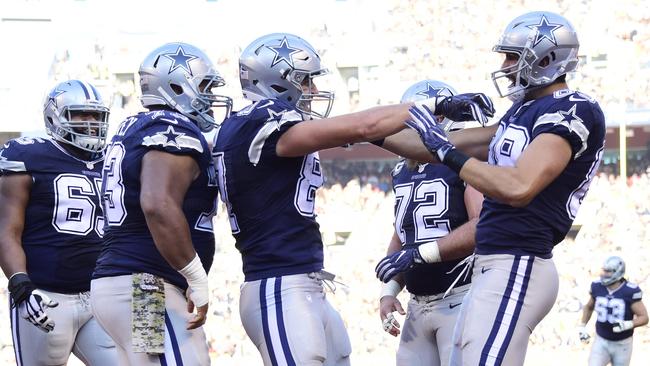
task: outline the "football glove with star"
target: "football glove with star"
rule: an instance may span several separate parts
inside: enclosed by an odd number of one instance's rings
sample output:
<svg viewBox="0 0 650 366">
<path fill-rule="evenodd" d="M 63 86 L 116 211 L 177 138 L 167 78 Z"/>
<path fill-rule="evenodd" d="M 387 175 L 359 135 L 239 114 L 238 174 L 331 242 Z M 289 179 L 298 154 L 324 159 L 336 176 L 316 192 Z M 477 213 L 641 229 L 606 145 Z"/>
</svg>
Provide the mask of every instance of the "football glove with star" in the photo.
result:
<svg viewBox="0 0 650 366">
<path fill-rule="evenodd" d="M 25 273 L 17 273 L 11 276 L 8 286 L 12 300 L 12 306 L 18 307 L 19 315 L 30 322 L 46 333 L 51 331 L 55 328 L 55 323 L 47 314 L 45 310 L 49 307 L 54 307 L 59 306 L 57 302 L 49 298 L 49 296 L 37 289 Z"/>
<path fill-rule="evenodd" d="M 467 121 L 478 121 L 483 127 L 487 122 L 488 117 L 493 117 L 495 110 L 493 104 L 490 98 L 481 93 L 466 93 L 452 96 L 440 96 L 431 98 L 435 100 L 433 111 L 431 108 L 431 100 L 425 100 L 415 103 L 416 106 L 428 106 L 429 111 L 436 115 L 442 115 L 456 122 Z"/>
<path fill-rule="evenodd" d="M 409 109 L 409 112 L 411 119 L 405 122 L 408 126 L 417 132 L 426 148 L 433 154 L 438 156 L 440 162 L 444 162 L 444 158 L 448 152 L 455 148 L 453 144 L 450 143 L 446 135 L 442 129 L 438 124 L 434 112 L 425 105 L 415 105 Z"/>
<path fill-rule="evenodd" d="M 387 256 L 378 263 L 375 269 L 377 277 L 383 282 L 386 283 L 390 281 L 396 275 L 407 270 L 415 265 L 425 263 L 417 247 L 416 248 L 404 249 Z"/>
</svg>

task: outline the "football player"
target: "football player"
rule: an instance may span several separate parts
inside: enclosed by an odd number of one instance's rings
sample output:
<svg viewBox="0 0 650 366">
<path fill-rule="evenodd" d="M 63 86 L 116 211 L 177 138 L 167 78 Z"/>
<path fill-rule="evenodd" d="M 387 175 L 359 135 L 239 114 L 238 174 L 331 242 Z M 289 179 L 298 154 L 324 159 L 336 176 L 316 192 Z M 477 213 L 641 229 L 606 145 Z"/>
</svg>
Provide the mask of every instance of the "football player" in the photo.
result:
<svg viewBox="0 0 650 366">
<path fill-rule="evenodd" d="M 92 316 L 89 300 L 91 274 L 101 247 L 103 231 L 103 220 L 99 200 L 99 192 L 103 159 L 102 150 L 105 144 L 109 112 L 96 88 L 89 83 L 77 80 L 69 80 L 56 85 L 45 98 L 43 111 L 45 126 L 50 138 L 32 138 L 24 137 L 9 141 L 0 151 L 0 265 L 9 280 L 8 284 L 11 300 L 11 324 L 16 365 L 65 365 L 71 353 L 88 365 L 117 365 L 117 356 L 113 342 Z"/>
<path fill-rule="evenodd" d="M 356 142 L 377 140 L 401 130 L 409 114 L 409 104 L 378 107 L 352 114 L 328 118 L 334 95 L 316 88 L 316 79 L 327 73 L 313 47 L 302 38 L 289 34 L 278 33 L 264 36 L 252 42 L 240 56 L 240 79 L 244 96 L 254 103 L 225 120 L 216 134 L 213 156 L 217 170 L 221 197 L 228 209 L 233 234 L 242 257 L 245 282 L 241 287 L 240 314 L 246 332 L 260 352 L 265 365 L 349 365 L 350 343 L 340 315 L 325 298 L 322 282 L 333 279 L 333 275 L 323 271 L 323 248 L 319 227 L 314 215 L 315 193 L 324 181 L 318 154 L 319 150 Z M 480 93 L 455 97 L 440 96 L 415 102 L 459 120 L 474 119 L 486 120 L 493 112 L 491 101 Z"/>
<path fill-rule="evenodd" d="M 444 261 L 415 267 L 403 273 L 402 281 L 394 279 L 383 285 L 380 297 L 380 315 L 385 331 L 394 336 L 400 335 L 400 326 L 392 313 L 396 311 L 404 315 L 403 307 L 396 297 L 405 285 L 411 295 L 396 358 L 396 365 L 448 365 L 454 326 L 464 296 L 469 288 L 470 278 L 469 274 L 452 273 L 457 265 L 474 250 L 475 230 L 483 198 L 482 194 L 466 184 L 449 168 L 443 165 L 422 163 L 407 159 L 398 163 L 393 172 L 393 187 L 395 195 L 395 230 L 388 248 L 389 255 L 403 248 L 417 247 L 421 243 L 437 240 L 447 251 L 440 254 Z M 440 81 L 424 80 L 412 85 L 402 97 L 401 102 L 418 100 L 437 95 L 457 95 L 452 87 Z M 439 118 L 440 122 L 451 128 L 451 122 Z M 452 248 L 444 242 L 454 242 Z M 380 277 L 387 272 L 378 271 Z"/>
<path fill-rule="evenodd" d="M 91 301 L 94 315 L 116 343 L 121 365 L 206 365 L 210 363 L 205 335 L 201 326 L 205 323 L 208 307 L 208 279 L 206 274 L 212 263 L 215 245 L 211 222 L 216 210 L 217 185 L 208 145 L 202 133 L 211 130 L 216 125 L 213 108 L 225 108 L 227 114 L 231 105 L 230 98 L 214 94 L 214 89 L 223 85 L 223 80 L 206 54 L 194 46 L 184 43 L 168 43 L 154 50 L 145 58 L 139 69 L 142 105 L 149 110 L 127 118 L 122 122 L 107 149 L 103 169 L 102 196 L 106 221 L 105 241 L 91 281 Z"/>
<path fill-rule="evenodd" d="M 625 272 L 625 263 L 619 256 L 608 257 L 603 265 L 600 280 L 592 282 L 590 290 L 590 299 L 584 307 L 581 322 L 579 326 L 579 337 L 584 342 L 588 342 L 590 336 L 585 328 L 595 308 L 597 314 L 596 327 L 596 337 L 590 353 L 589 366 L 605 366 L 611 362 L 612 366 L 625 366 L 630 364 L 633 345 L 633 336 L 634 328 L 648 324 L 648 316 L 647 311 L 642 301 L 642 291 L 636 284 L 629 282 L 624 278 Z"/>
<path fill-rule="evenodd" d="M 597 102 L 585 94 L 570 90 L 566 82 L 566 74 L 576 68 L 579 43 L 575 29 L 563 16 L 549 12 L 530 12 L 515 18 L 507 27 L 493 50 L 504 55 L 503 67 L 491 75 L 500 95 L 509 97 L 514 103 L 497 124 L 487 128 L 467 129 L 458 132 L 450 141 L 437 124 L 434 114 L 416 106 L 419 111 L 409 123 L 420 135 L 422 140 L 436 159 L 458 173 L 461 179 L 485 195 L 477 230 L 472 285 L 463 303 L 456 330 L 451 365 L 523 365 L 530 333 L 553 306 L 558 290 L 558 275 L 552 259 L 552 248 L 566 236 L 601 161 L 604 146 L 605 126 L 603 113 Z M 407 269 L 421 258 L 426 262 L 437 259 L 437 242 L 396 253 L 391 259 L 396 269 Z"/>
</svg>

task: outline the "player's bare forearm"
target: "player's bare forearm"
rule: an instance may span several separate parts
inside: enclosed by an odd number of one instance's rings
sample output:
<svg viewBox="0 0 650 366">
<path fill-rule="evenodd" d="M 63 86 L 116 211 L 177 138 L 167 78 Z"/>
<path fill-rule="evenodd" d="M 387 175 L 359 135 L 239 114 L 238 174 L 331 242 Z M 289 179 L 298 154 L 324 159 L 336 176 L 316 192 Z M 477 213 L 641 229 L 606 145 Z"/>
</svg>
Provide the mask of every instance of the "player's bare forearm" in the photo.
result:
<svg viewBox="0 0 650 366">
<path fill-rule="evenodd" d="M 351 143 L 377 140 L 396 133 L 406 127 L 404 123 L 409 116 L 408 109 L 411 104 L 396 104 L 398 105 L 380 106 L 357 112 L 315 121 L 308 121 L 299 123 L 292 127 L 281 136 L 276 146 L 276 151 L 279 156 L 286 157 L 293 157 L 302 156 L 317 151 L 340 146 Z"/>
<path fill-rule="evenodd" d="M 478 222 L 478 218 L 473 218 L 464 224 L 451 231 L 448 235 L 437 240 L 441 259 L 445 261 L 457 259 L 465 257 L 473 253 L 475 246 L 476 226 Z"/>
<path fill-rule="evenodd" d="M 25 212 L 29 199 L 31 187 L 31 176 L 27 174 L 0 176 L 0 266 L 7 278 L 18 272 L 26 272 L 26 259 L 24 251 L 22 247 L 22 233 L 24 228 Z"/>
<path fill-rule="evenodd" d="M 449 133 L 449 139 L 452 144 L 469 156 L 482 161 L 487 161 L 489 145 L 498 128 L 498 124 L 486 127 L 469 128 L 454 132 Z"/>
<path fill-rule="evenodd" d="M 190 231 L 182 209 L 178 207 L 161 202 L 158 208 L 147 210 L 145 213 L 146 222 L 154 240 L 156 247 L 163 257 L 174 269 L 179 270 L 183 268 L 195 257 L 196 253 L 192 244 L 191 239 Z"/>
<path fill-rule="evenodd" d="M 581 323 L 582 324 L 587 324 L 590 319 L 594 309 L 595 303 L 593 297 L 590 297 L 589 301 L 584 305 L 582 314 Z"/>
<path fill-rule="evenodd" d="M 439 163 L 438 158 L 430 153 L 422 143 L 416 131 L 409 129 L 405 129 L 386 138 L 380 146 L 380 147 L 397 155 L 420 162 Z"/>
</svg>

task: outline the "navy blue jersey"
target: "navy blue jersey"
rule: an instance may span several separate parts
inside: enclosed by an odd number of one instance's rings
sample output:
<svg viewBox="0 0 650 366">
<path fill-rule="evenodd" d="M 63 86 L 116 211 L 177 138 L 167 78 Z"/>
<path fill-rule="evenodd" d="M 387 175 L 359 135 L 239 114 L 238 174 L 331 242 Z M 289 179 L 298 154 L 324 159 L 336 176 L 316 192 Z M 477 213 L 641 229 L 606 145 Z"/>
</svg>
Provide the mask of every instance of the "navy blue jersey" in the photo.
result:
<svg viewBox="0 0 650 366">
<path fill-rule="evenodd" d="M 91 275 L 101 247 L 101 236 L 103 232 L 103 219 L 99 202 L 99 191 L 101 184 L 101 169 L 103 158 L 93 161 L 84 161 L 73 156 L 55 141 L 49 139 L 25 137 L 9 141 L 0 152 L 0 171 L 1 175 L 18 174 L 30 174 L 32 179 L 29 201 L 25 213 L 25 223 L 22 235 L 22 245 L 27 259 L 27 271 L 31 279 L 38 288 L 60 293 L 77 293 L 89 290 Z"/>
<path fill-rule="evenodd" d="M 221 196 L 228 209 L 233 234 L 236 240 L 236 246 L 242 255 L 245 280 L 250 281 L 264 278 L 318 271 L 323 268 L 323 248 L 318 224 L 314 218 L 315 192 L 323 184 L 323 177 L 317 152 L 303 157 L 290 158 L 280 157 L 276 154 L 276 145 L 280 137 L 290 127 L 302 121 L 302 116 L 291 106 L 279 100 L 262 100 L 233 115 L 224 122 L 217 133 L 213 153 L 218 173 Z"/>
<path fill-rule="evenodd" d="M 464 200 L 465 184 L 456 173 L 446 166 L 439 164 L 418 164 L 416 168 L 412 170 L 408 168 L 405 161 L 400 161 L 393 171 L 393 187 L 395 194 L 395 230 L 404 248 L 411 248 L 442 237 L 468 221 L 468 216 Z M 417 295 L 431 295 L 445 292 L 457 277 L 458 271 L 447 275 L 462 259 L 416 266 L 404 273 L 407 290 L 411 293 Z M 460 286 L 470 282 L 470 276 L 465 276 L 455 286 Z"/>
<path fill-rule="evenodd" d="M 207 142 L 196 125 L 183 115 L 169 111 L 144 112 L 127 118 L 120 126 L 107 149 L 103 173 L 102 197 L 106 219 L 105 242 L 92 278 L 123 275 L 142 272 L 156 275 L 181 288 L 186 288 L 187 284 L 183 277 L 167 263 L 155 246 L 140 205 L 140 176 L 143 156 L 152 149 L 180 155 L 188 155 L 195 159 L 200 170 L 200 174 L 191 184 L 185 196 L 183 210 L 189 226 L 194 247 L 206 271 L 208 271 L 212 263 L 215 247 L 214 235 L 212 229 L 212 219 L 216 211 L 215 207 L 217 191 L 216 176 Z"/>
<path fill-rule="evenodd" d="M 615 341 L 625 339 L 633 335 L 633 329 L 628 330 L 618 333 L 613 332 L 613 328 L 620 321 L 629 320 L 633 320 L 633 314 L 631 306 L 634 302 L 641 301 L 642 297 L 642 291 L 637 285 L 626 281 L 617 289 L 611 292 L 599 281 L 595 281 L 591 283 L 590 294 L 595 302 L 594 309 L 597 315 L 596 326 L 596 333 L 602 338 Z"/>
<path fill-rule="evenodd" d="M 477 254 L 504 254 L 534 255 L 544 258 L 550 258 L 554 246 L 563 240 L 569 229 L 585 196 L 600 163 L 604 147 L 605 127 L 604 115 L 598 104 L 592 99 L 581 93 L 568 90 L 560 90 L 551 95 L 523 103 L 516 103 L 503 117 L 489 148 L 489 164 L 508 167 L 515 165 L 519 157 L 526 148 L 537 136 L 547 133 L 558 135 L 569 141 L 572 151 L 572 158 L 561 174 L 543 190 L 524 208 L 516 208 L 487 197 L 485 198 L 478 225 L 476 250 Z"/>
</svg>

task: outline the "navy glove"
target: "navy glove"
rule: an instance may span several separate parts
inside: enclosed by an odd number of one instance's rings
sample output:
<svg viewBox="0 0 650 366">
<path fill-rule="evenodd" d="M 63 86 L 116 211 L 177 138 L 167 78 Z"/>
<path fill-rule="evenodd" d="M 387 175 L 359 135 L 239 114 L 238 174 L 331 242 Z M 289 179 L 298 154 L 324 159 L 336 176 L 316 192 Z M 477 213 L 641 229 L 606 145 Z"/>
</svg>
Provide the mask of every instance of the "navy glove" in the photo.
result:
<svg viewBox="0 0 650 366">
<path fill-rule="evenodd" d="M 443 162 L 445 157 L 448 152 L 455 148 L 449 141 L 446 135 L 442 129 L 438 124 L 434 112 L 425 105 L 415 105 L 409 109 L 409 113 L 412 119 L 405 122 L 408 126 L 417 132 L 426 148 L 433 154 L 437 155 L 440 161 Z"/>
<path fill-rule="evenodd" d="M 425 263 L 417 248 L 410 248 L 408 249 L 404 249 L 387 256 L 379 262 L 375 269 L 378 280 L 379 279 L 385 283 L 389 282 L 392 278 L 398 274 L 407 270 L 417 264 Z"/>
<path fill-rule="evenodd" d="M 490 98 L 481 93 L 466 93 L 447 97 L 436 97 L 435 106 L 435 114 L 444 116 L 454 121 L 478 121 L 483 127 L 487 122 L 487 118 L 493 116 L 495 111 L 493 104 Z M 416 103 L 416 105 L 420 104 L 431 105 L 425 100 L 420 103 Z"/>
</svg>

